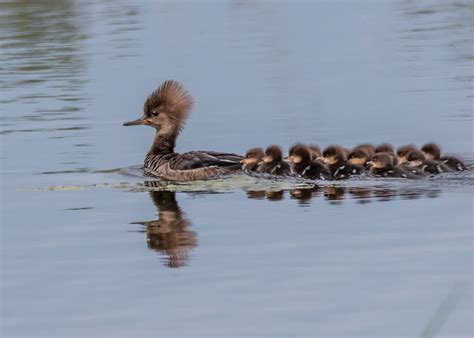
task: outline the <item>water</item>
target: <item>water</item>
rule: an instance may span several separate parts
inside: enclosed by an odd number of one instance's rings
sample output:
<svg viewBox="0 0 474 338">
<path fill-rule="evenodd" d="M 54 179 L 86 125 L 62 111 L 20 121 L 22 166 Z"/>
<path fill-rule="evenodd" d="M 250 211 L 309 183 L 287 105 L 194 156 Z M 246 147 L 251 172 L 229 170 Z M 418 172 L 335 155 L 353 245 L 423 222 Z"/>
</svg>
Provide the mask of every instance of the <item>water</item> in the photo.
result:
<svg viewBox="0 0 474 338">
<path fill-rule="evenodd" d="M 312 188 L 305 182 L 268 182 L 240 175 L 222 181 L 164 186 L 146 180 L 139 167 L 153 134 L 151 127 L 122 128 L 121 123 L 140 116 L 144 98 L 168 77 L 180 81 L 191 91 L 197 104 L 178 142 L 178 150 L 205 149 L 243 153 L 248 148 L 276 143 L 286 147 L 297 141 L 350 146 L 363 142 L 422 143 L 433 140 L 472 163 L 473 81 L 473 5 L 467 1 L 372 1 L 256 2 L 244 1 L 211 2 L 59 1 L 7 1 L 0 4 L 2 45 L 1 94 L 1 309 L 1 336 L 49 336 L 294 335 L 348 337 L 424 336 L 472 337 L 472 239 L 473 177 L 471 173 L 414 181 L 364 179 Z"/>
</svg>

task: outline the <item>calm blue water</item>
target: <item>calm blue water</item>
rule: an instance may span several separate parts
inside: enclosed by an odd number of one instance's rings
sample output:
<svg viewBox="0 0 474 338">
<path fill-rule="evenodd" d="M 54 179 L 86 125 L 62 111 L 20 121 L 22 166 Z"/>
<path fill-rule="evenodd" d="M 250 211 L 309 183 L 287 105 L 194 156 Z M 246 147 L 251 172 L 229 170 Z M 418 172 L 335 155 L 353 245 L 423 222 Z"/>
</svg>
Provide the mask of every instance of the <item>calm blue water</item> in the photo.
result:
<svg viewBox="0 0 474 338">
<path fill-rule="evenodd" d="M 286 147 L 297 141 L 326 145 L 334 142 L 348 147 L 363 142 L 403 144 L 437 141 L 446 152 L 459 155 L 473 165 L 473 5 L 468 1 L 318 1 L 306 2 L 272 1 L 175 2 L 167 1 L 60 1 L 0 2 L 1 72 L 0 168 L 1 172 L 1 336 L 219 336 L 416 337 L 471 337 L 473 333 L 472 246 L 474 178 L 472 172 L 419 181 L 356 180 L 312 189 L 298 189 L 294 182 L 263 182 L 239 175 L 224 181 L 168 187 L 165 191 L 154 191 L 139 169 L 154 132 L 149 127 L 123 128 L 122 123 L 140 116 L 145 97 L 165 79 L 176 79 L 192 92 L 196 105 L 178 143 L 178 150 L 205 149 L 243 153 L 248 148 L 276 143 Z"/>
</svg>

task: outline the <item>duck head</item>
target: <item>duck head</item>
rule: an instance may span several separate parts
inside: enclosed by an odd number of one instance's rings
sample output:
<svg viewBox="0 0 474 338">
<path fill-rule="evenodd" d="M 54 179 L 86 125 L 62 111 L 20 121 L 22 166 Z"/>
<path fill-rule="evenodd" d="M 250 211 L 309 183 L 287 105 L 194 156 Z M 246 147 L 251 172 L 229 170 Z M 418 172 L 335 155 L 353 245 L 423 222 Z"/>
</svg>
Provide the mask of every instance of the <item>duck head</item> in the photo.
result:
<svg viewBox="0 0 474 338">
<path fill-rule="evenodd" d="M 402 164 L 406 162 L 408 153 L 409 153 L 414 150 L 417 150 L 415 146 L 411 145 L 404 145 L 406 146 L 399 147 L 397 150 L 396 155 L 399 163 Z"/>
<path fill-rule="evenodd" d="M 395 153 L 394 149 L 392 145 L 388 143 L 384 143 L 377 145 L 375 148 L 375 153 L 379 153 L 383 152 L 392 154 L 396 154 Z"/>
<path fill-rule="evenodd" d="M 273 145 L 266 148 L 263 158 L 262 157 L 263 162 L 267 163 L 278 162 L 282 161 L 282 151 L 280 147 L 276 145 Z"/>
<path fill-rule="evenodd" d="M 263 150 L 260 148 L 252 148 L 247 151 L 244 159 L 239 162 L 246 165 L 255 165 L 262 161 L 264 154 Z"/>
<path fill-rule="evenodd" d="M 417 150 L 412 150 L 411 152 L 407 154 L 405 165 L 406 165 L 413 168 L 420 167 L 426 159 L 424 155 L 421 151 Z"/>
<path fill-rule="evenodd" d="M 394 165 L 392 155 L 391 157 L 389 153 L 377 153 L 371 158 L 373 159 L 369 162 L 372 168 L 379 169 L 387 169 L 393 167 Z"/>
<path fill-rule="evenodd" d="M 421 147 L 421 151 L 424 153 L 425 157 L 429 160 L 437 160 L 439 159 L 441 155 L 441 151 L 439 146 L 437 144 L 433 143 L 427 143 Z"/>
<path fill-rule="evenodd" d="M 178 134 L 183 127 L 188 114 L 192 107 L 193 101 L 192 97 L 188 91 L 179 83 L 173 80 L 167 80 L 160 85 L 146 100 L 144 104 L 143 115 L 138 119 L 124 123 L 123 126 L 146 125 L 150 126 L 156 129 L 159 134 Z"/>
<path fill-rule="evenodd" d="M 332 165 L 340 162 L 344 162 L 346 159 L 346 154 L 344 150 L 340 147 L 336 145 L 330 145 L 323 150 L 321 159 L 324 163 L 328 165 Z"/>
<path fill-rule="evenodd" d="M 355 165 L 364 166 L 371 158 L 371 157 L 365 148 L 356 148 L 349 153 L 348 158 L 348 162 L 353 165 Z"/>
<path fill-rule="evenodd" d="M 308 147 L 302 144 L 297 144 L 292 146 L 289 150 L 289 154 L 288 159 L 291 163 L 293 163 L 297 164 L 311 161 L 312 157 L 312 153 Z"/>
</svg>

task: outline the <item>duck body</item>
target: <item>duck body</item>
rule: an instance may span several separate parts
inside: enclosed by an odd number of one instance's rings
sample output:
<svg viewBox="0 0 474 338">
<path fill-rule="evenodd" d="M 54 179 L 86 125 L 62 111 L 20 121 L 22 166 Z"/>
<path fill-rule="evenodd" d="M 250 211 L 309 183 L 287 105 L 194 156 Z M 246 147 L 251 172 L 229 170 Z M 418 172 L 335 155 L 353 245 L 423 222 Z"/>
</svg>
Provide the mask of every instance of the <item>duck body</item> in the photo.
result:
<svg viewBox="0 0 474 338">
<path fill-rule="evenodd" d="M 287 176 L 291 175 L 291 168 L 289 164 L 282 160 L 280 161 L 273 162 L 267 163 L 262 163 L 258 169 L 259 174 L 260 173 L 264 173 L 272 175 L 281 176 Z"/>
<path fill-rule="evenodd" d="M 307 162 L 295 163 L 292 166 L 292 171 L 302 177 L 314 180 L 316 179 L 321 180 L 328 180 L 332 179 L 331 173 L 327 166 L 322 163 L 318 161 L 305 161 Z"/>
<path fill-rule="evenodd" d="M 451 169 L 455 171 L 462 171 L 467 170 L 467 168 L 465 164 L 459 159 L 453 156 L 443 156 L 441 157 L 440 157 L 439 161 Z"/>
<path fill-rule="evenodd" d="M 144 162 L 144 171 L 151 175 L 173 181 L 181 181 L 204 180 L 223 174 L 228 174 L 235 171 L 239 171 L 241 167 L 240 161 L 242 157 L 236 154 L 213 152 L 215 151 L 192 151 L 179 154 L 178 153 L 156 154 L 150 153 L 146 155 Z"/>
<path fill-rule="evenodd" d="M 373 168 L 369 171 L 372 176 L 379 177 L 385 177 L 404 178 L 413 178 L 411 179 L 419 178 L 419 176 L 407 171 L 400 167 L 396 166 L 392 167 L 382 168 Z"/>
<path fill-rule="evenodd" d="M 365 167 L 361 165 L 355 165 L 348 162 L 344 164 L 343 164 L 336 169 L 333 174 L 333 177 L 337 180 L 346 179 L 351 177 L 352 176 L 358 176 L 362 174 L 366 171 Z"/>
</svg>

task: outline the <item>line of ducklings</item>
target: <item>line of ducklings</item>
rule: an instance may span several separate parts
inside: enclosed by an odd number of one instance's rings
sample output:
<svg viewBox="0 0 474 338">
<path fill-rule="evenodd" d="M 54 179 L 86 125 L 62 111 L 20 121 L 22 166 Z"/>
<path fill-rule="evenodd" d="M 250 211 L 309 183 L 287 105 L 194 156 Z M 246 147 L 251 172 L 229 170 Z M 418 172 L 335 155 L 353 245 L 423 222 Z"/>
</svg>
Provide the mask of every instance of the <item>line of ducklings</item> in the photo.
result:
<svg viewBox="0 0 474 338">
<path fill-rule="evenodd" d="M 297 176 L 315 180 L 340 180 L 364 174 L 375 177 L 389 177 L 410 178 L 414 179 L 441 173 L 467 170 L 465 164 L 459 159 L 455 157 L 442 155 L 439 145 L 432 143 L 427 143 L 419 149 L 412 145 L 401 146 L 396 151 L 391 144 L 385 143 L 375 146 L 371 144 L 362 144 L 350 149 L 335 145 L 328 146 L 322 150 L 316 145 L 306 145 L 299 143 L 290 147 L 287 158 L 283 157 L 282 149 L 276 145 L 271 145 L 264 150 L 260 148 L 253 148 L 247 151 L 245 158 L 241 161 L 243 171 L 261 173 L 279 176 Z"/>
</svg>

